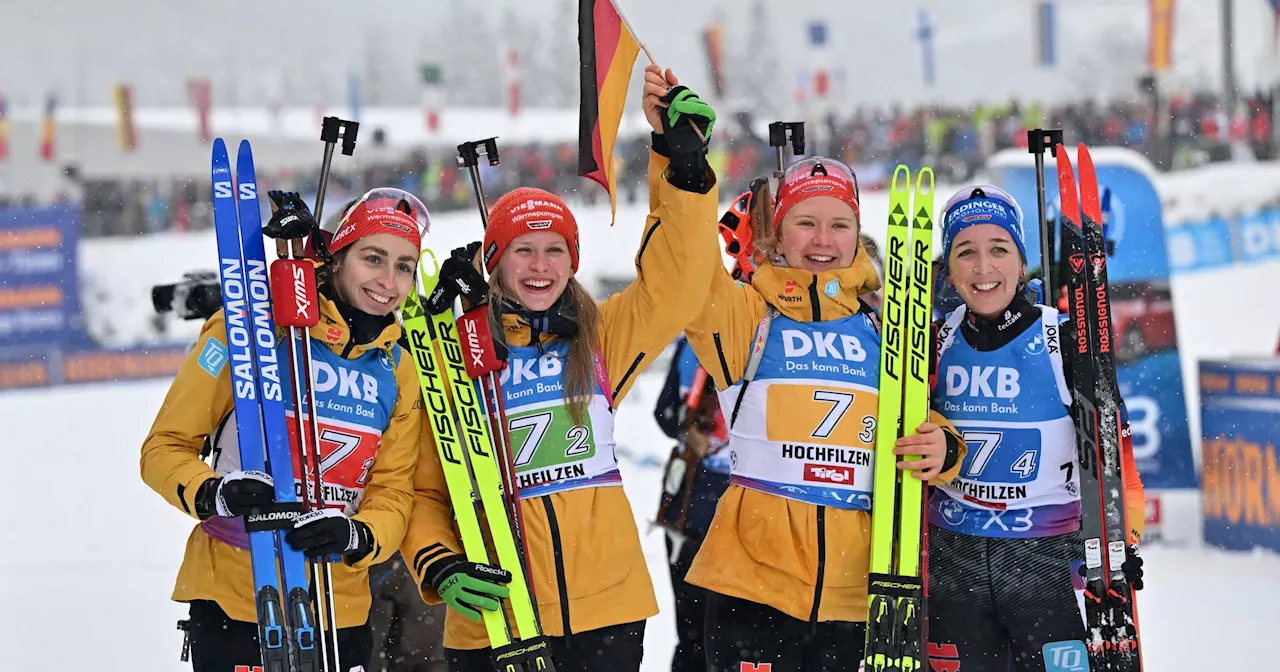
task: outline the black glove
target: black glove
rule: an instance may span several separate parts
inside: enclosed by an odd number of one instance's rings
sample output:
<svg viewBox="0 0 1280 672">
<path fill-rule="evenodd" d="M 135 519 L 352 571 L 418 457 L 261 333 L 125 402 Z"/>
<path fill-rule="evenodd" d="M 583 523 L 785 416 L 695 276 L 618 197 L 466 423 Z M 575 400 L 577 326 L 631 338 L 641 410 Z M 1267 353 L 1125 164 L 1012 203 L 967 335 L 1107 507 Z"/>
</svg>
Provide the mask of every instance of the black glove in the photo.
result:
<svg viewBox="0 0 1280 672">
<path fill-rule="evenodd" d="M 307 205 L 297 192 L 287 192 L 272 190 L 267 193 L 273 203 L 273 214 L 269 221 L 262 228 L 264 235 L 276 239 L 288 240 L 307 237 L 319 228 Z"/>
<path fill-rule="evenodd" d="M 509 589 L 504 586 L 512 580 L 511 573 L 497 567 L 469 561 L 462 555 L 450 555 L 434 562 L 426 570 L 424 579 L 449 606 L 473 621 L 480 621 L 482 617 L 480 610 L 496 611 L 500 606 L 498 599 L 509 597 Z"/>
<path fill-rule="evenodd" d="M 1133 590 L 1142 590 L 1144 585 L 1143 582 L 1143 559 L 1139 556 L 1137 547 L 1131 545 L 1126 547 L 1126 558 L 1121 568 L 1123 573 Z"/>
<path fill-rule="evenodd" d="M 235 471 L 221 478 L 207 480 L 201 485 L 196 497 L 196 513 L 202 519 L 207 519 L 215 515 L 228 518 L 244 515 L 256 508 L 273 504 L 275 500 L 274 484 L 270 475 L 260 471 Z"/>
<path fill-rule="evenodd" d="M 668 180 L 673 186 L 695 193 L 707 193 L 712 185 L 708 175 L 710 171 L 706 158 L 707 147 L 716 118 L 714 110 L 687 87 L 681 85 L 670 88 L 666 96 L 660 99 L 669 106 L 660 113 L 666 147 L 669 152 L 670 163 L 668 171 Z"/>
<path fill-rule="evenodd" d="M 438 314 L 450 309 L 456 297 L 461 296 L 470 308 L 481 305 L 487 301 L 489 286 L 480 272 L 474 265 L 473 260 L 481 245 L 481 241 L 475 241 L 464 247 L 455 249 L 441 266 L 437 286 L 426 300 L 426 308 L 432 314 Z"/>
<path fill-rule="evenodd" d="M 367 555 L 373 547 L 372 531 L 365 523 L 353 520 L 337 509 L 319 509 L 302 515 L 295 521 L 294 528 L 285 534 L 285 539 L 289 544 L 311 559 L 334 554 L 343 554 L 347 562 L 355 562 Z"/>
</svg>

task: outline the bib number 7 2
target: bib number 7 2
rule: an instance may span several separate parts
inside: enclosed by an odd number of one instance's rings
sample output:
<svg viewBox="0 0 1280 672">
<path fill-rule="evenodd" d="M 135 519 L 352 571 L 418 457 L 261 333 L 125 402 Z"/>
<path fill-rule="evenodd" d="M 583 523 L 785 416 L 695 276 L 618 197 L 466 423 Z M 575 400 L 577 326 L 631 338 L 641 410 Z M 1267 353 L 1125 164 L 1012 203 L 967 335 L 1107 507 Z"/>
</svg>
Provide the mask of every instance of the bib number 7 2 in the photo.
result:
<svg viewBox="0 0 1280 672">
<path fill-rule="evenodd" d="M 515 456 L 515 466 L 520 467 L 528 465 L 532 462 L 549 430 L 553 424 L 554 414 L 548 411 L 509 420 L 509 431 L 529 430 Z M 581 425 L 572 425 L 565 432 L 565 439 L 570 444 L 565 448 L 564 458 L 570 458 L 587 453 L 591 450 L 589 427 Z M 553 456 L 551 460 L 556 461 L 557 456 Z"/>
</svg>

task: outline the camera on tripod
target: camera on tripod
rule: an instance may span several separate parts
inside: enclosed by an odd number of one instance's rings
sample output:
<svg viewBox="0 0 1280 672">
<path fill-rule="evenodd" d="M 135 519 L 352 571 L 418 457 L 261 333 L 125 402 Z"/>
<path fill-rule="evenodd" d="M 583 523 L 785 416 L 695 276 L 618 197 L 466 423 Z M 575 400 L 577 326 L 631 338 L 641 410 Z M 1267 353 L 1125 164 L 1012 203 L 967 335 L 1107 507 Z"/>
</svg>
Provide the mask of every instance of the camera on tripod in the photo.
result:
<svg viewBox="0 0 1280 672">
<path fill-rule="evenodd" d="M 222 308 L 220 285 L 217 273 L 210 271 L 194 271 L 185 273 L 181 282 L 167 285 L 157 285 L 152 288 L 152 298 L 153 306 L 157 314 L 175 312 L 182 320 L 206 320 Z"/>
</svg>

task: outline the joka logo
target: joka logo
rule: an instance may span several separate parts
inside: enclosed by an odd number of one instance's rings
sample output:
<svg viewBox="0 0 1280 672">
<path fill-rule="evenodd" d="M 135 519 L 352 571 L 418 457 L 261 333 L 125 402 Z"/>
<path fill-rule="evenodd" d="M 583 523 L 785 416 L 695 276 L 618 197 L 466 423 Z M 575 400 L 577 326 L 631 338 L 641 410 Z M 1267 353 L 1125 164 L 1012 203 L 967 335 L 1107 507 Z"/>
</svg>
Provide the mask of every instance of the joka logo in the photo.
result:
<svg viewBox="0 0 1280 672">
<path fill-rule="evenodd" d="M 784 285 L 784 290 L 785 294 L 792 294 L 797 289 L 798 285 L 795 281 L 787 280 Z"/>
<path fill-rule="evenodd" d="M 771 672 L 771 663 L 751 663 L 743 661 L 740 664 L 739 672 Z"/>
<path fill-rule="evenodd" d="M 805 463 L 804 468 L 804 480 L 812 482 L 823 482 L 839 484 L 851 483 L 853 479 L 853 468 L 845 466 L 832 466 L 819 464 Z"/>
<path fill-rule="evenodd" d="M 958 648 L 953 644 L 937 644 L 930 642 L 927 649 L 927 654 L 932 672 L 958 672 L 960 668 L 960 662 L 958 658 Z"/>
<path fill-rule="evenodd" d="M 1073 272 L 1079 273 L 1083 270 L 1085 261 L 1083 255 L 1077 254 L 1071 256 L 1069 260 Z"/>
</svg>

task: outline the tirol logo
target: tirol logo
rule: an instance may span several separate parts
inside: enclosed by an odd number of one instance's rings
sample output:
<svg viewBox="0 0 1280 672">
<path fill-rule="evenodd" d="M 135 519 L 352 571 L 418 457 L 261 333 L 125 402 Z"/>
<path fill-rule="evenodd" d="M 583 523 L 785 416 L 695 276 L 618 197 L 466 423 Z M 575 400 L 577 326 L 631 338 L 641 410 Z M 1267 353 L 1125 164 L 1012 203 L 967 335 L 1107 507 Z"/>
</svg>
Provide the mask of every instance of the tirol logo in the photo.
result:
<svg viewBox="0 0 1280 672">
<path fill-rule="evenodd" d="M 1074 273 L 1079 273 L 1083 271 L 1085 261 L 1083 255 L 1079 254 L 1075 254 L 1070 257 L 1069 261 Z"/>
<path fill-rule="evenodd" d="M 847 484 L 853 482 L 853 468 L 846 466 L 836 466 L 808 463 L 804 464 L 804 480 L 812 482 L 822 482 L 838 484 Z"/>
<path fill-rule="evenodd" d="M 930 665 L 931 672 L 957 672 L 961 669 L 957 645 L 948 643 L 939 643 L 929 642 L 927 648 L 927 655 Z"/>
<path fill-rule="evenodd" d="M 784 293 L 789 295 L 794 293 L 798 286 L 796 282 L 792 280 L 787 280 L 784 284 Z"/>
<path fill-rule="evenodd" d="M 545 220 L 540 220 L 527 222 L 527 227 L 532 230 L 541 230 L 548 229 L 552 226 L 553 220 L 547 219 Z"/>
</svg>

